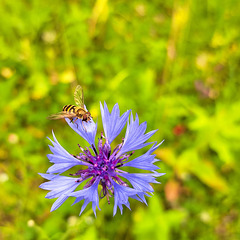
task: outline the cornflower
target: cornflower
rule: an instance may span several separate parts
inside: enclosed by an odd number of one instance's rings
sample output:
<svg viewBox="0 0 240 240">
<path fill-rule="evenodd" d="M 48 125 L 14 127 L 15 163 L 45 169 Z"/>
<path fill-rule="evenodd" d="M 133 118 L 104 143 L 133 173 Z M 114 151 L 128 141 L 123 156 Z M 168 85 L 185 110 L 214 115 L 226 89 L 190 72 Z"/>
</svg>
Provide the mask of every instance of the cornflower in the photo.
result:
<svg viewBox="0 0 240 240">
<path fill-rule="evenodd" d="M 73 155 L 67 152 L 58 142 L 53 132 L 53 140 L 49 139 L 53 146 L 49 145 L 52 154 L 48 154 L 47 157 L 53 165 L 48 169 L 46 174 L 39 173 L 41 176 L 49 181 L 40 185 L 40 188 L 51 191 L 45 197 L 50 199 L 57 198 L 52 206 L 51 211 L 55 210 L 62 205 L 64 201 L 70 197 L 75 197 L 74 205 L 84 199 L 80 213 L 81 214 L 89 203 L 92 202 L 92 208 L 96 217 L 96 206 L 100 211 L 99 204 L 99 198 L 107 198 L 108 203 L 110 203 L 110 198 L 114 196 L 114 201 L 113 216 L 117 211 L 118 206 L 122 215 L 123 205 L 130 209 L 129 198 L 132 198 L 147 204 L 145 197 L 154 192 L 150 183 L 159 183 L 155 178 L 165 174 L 155 171 L 160 168 L 153 164 L 158 161 L 152 153 L 163 143 L 151 142 L 145 142 L 158 130 L 155 130 L 145 133 L 147 126 L 146 122 L 139 124 L 139 119 L 136 113 L 135 121 L 130 110 L 126 111 L 121 117 L 118 104 L 114 106 L 110 114 L 106 102 L 103 107 L 100 102 L 101 113 L 104 131 L 98 140 L 97 144 L 95 144 L 95 138 L 97 131 L 97 125 L 93 120 L 83 123 L 81 119 L 74 121 L 70 121 L 70 119 L 66 118 L 68 125 L 83 138 L 88 142 L 90 146 L 84 148 L 79 145 L 81 152 L 77 155 Z M 120 143 L 112 150 L 111 143 L 120 133 L 126 124 L 127 121 L 127 126 L 125 136 Z M 151 148 L 145 153 L 131 160 L 129 158 L 138 150 L 152 143 Z M 124 167 L 130 167 L 151 171 L 146 173 L 130 173 L 122 169 Z M 59 175 L 76 166 L 81 167 L 77 172 L 68 176 Z M 80 184 L 84 185 L 81 190 L 75 191 Z M 98 190 L 99 184 L 101 187 L 100 194 Z M 130 114 L 130 123 L 128 120 Z"/>
</svg>

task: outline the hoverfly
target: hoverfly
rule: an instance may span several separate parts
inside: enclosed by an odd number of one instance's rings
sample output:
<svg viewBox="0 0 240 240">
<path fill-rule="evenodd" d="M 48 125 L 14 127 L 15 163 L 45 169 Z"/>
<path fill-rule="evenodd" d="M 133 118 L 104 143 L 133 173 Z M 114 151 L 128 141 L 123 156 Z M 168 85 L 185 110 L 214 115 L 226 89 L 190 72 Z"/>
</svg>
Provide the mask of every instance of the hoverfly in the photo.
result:
<svg viewBox="0 0 240 240">
<path fill-rule="evenodd" d="M 61 112 L 48 116 L 48 119 L 55 120 L 60 119 L 67 118 L 71 119 L 71 122 L 75 123 L 77 119 L 81 119 L 83 124 L 83 121 L 87 122 L 91 120 L 92 117 L 91 116 L 90 112 L 86 111 L 84 105 L 84 101 L 83 90 L 81 86 L 79 85 L 78 85 L 75 90 L 74 95 L 74 99 L 77 106 L 73 105 L 67 105 L 63 106 L 63 108 Z M 73 119 L 76 118 L 75 120 Z"/>
</svg>

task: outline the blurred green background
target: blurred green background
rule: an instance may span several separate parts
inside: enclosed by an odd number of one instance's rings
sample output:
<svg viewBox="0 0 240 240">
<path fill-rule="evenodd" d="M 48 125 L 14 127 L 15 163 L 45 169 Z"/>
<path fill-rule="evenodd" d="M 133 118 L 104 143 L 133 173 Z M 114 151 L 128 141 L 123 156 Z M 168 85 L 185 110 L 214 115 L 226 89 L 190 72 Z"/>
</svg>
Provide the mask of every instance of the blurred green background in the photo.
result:
<svg viewBox="0 0 240 240">
<path fill-rule="evenodd" d="M 239 166 L 240 142 L 240 102 L 239 98 L 240 52 L 239 10 L 240 1 L 236 0 L 209 1 L 191 0 L 114 1 L 100 0 L 85 0 L 49 1 L 45 0 L 19 1 L 1 0 L 0 5 L 0 93 L 1 127 L 0 170 L 1 198 L 0 221 L 0 239 L 99 239 L 103 240 L 114 239 L 159 239 L 164 240 L 175 239 L 240 239 L 240 219 L 239 212 L 240 170 Z M 78 83 L 84 87 L 86 105 L 99 125 L 98 134 L 102 131 L 99 102 L 106 101 L 110 109 L 118 102 L 122 113 L 129 109 L 138 114 L 141 122 L 148 121 L 148 130 L 159 129 L 152 139 L 156 141 L 167 140 L 156 152 L 157 156 L 163 162 L 157 163 L 166 174 L 159 179 L 163 184 L 154 186 L 155 192 L 154 196 L 148 199 L 148 207 L 136 201 L 130 201 L 132 212 L 125 208 L 123 215 L 112 217 L 113 201 L 109 207 L 104 199 L 100 202 L 101 211 L 97 211 L 96 219 L 89 206 L 83 215 L 79 217 L 81 204 L 71 206 L 73 199 L 69 199 L 56 211 L 49 213 L 53 200 L 44 199 L 47 192 L 37 187 L 44 181 L 37 173 L 44 173 L 51 165 L 46 156 L 50 152 L 47 138 L 53 129 L 60 143 L 71 153 L 78 153 L 77 144 L 87 145 L 64 121 L 48 121 L 46 117 L 61 110 L 64 104 L 73 104 L 73 90 Z M 115 145 L 124 136 L 124 132 L 114 143 Z"/>
</svg>

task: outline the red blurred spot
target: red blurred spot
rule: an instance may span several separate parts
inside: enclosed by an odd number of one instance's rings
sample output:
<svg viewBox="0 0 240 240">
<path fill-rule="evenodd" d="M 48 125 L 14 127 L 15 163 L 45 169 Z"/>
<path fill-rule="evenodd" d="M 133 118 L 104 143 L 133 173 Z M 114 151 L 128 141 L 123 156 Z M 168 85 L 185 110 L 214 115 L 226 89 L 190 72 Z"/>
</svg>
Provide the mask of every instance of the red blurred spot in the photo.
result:
<svg viewBox="0 0 240 240">
<path fill-rule="evenodd" d="M 178 124 L 180 125 L 176 125 L 173 129 L 174 136 L 175 135 L 177 135 L 178 136 L 184 133 L 186 130 L 185 126 Z"/>
</svg>

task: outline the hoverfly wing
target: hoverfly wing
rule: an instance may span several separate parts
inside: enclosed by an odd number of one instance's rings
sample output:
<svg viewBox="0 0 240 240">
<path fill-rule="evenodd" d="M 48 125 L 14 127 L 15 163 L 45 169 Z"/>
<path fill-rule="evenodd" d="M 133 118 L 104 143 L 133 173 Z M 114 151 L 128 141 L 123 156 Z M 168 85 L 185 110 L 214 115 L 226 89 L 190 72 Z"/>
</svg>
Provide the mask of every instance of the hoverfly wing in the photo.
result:
<svg viewBox="0 0 240 240">
<path fill-rule="evenodd" d="M 75 90 L 74 94 L 74 98 L 76 105 L 82 107 L 80 108 L 84 108 L 84 99 L 83 90 L 81 86 L 79 85 L 78 85 Z"/>
<path fill-rule="evenodd" d="M 69 113 L 65 111 L 60 112 L 55 114 L 53 114 L 47 117 L 47 119 L 54 120 L 66 118 L 72 118 L 77 116 L 74 114 Z"/>
</svg>

